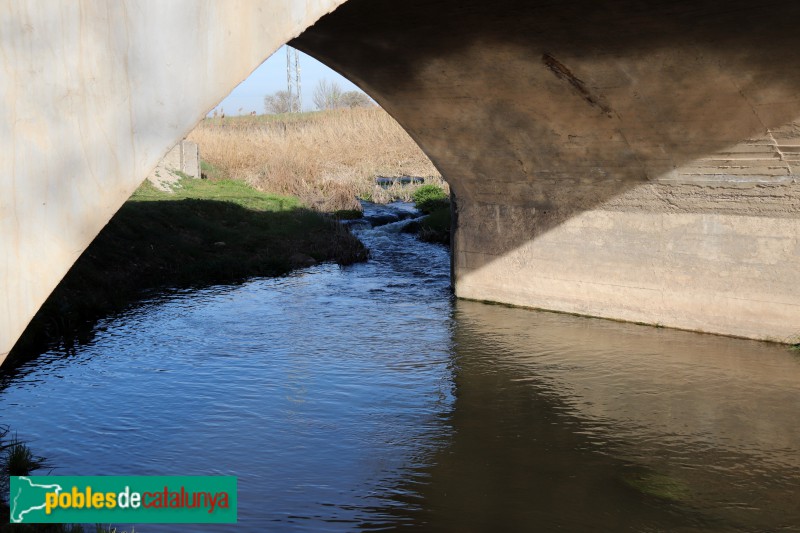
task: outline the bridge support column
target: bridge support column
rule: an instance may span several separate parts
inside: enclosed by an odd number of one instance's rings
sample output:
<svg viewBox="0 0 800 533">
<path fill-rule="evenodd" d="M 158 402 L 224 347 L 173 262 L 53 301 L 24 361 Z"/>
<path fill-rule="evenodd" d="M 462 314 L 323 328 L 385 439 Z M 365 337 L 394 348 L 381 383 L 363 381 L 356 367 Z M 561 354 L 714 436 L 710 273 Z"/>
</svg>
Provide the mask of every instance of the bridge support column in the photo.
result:
<svg viewBox="0 0 800 533">
<path fill-rule="evenodd" d="M 716 333 L 783 342 L 800 341 L 800 220 L 785 208 L 800 203 L 800 188 L 796 184 L 721 182 L 707 185 L 651 184 L 636 187 L 615 200 L 573 216 L 549 228 L 546 214 L 533 207 L 460 202 L 453 257 L 456 295 L 460 297 Z M 721 208 L 714 198 L 728 198 Z"/>
<path fill-rule="evenodd" d="M 353 79 L 402 124 L 441 171 L 458 198 L 458 226 L 454 238 L 454 291 L 462 297 L 761 339 L 795 341 L 800 330 L 800 171 L 800 35 L 792 25 L 800 14 L 800 5 L 786 2 L 759 7 L 746 0 L 577 0 L 561 3 L 469 0 L 350 0 L 292 42 Z"/>
<path fill-rule="evenodd" d="M 107 0 L 103 1 L 44 2 L 30 1 L 0 2 L 0 208 L 0 364 L 41 305 L 83 251 L 169 149 L 196 125 L 218 102 L 275 50 L 345 0 L 175 0 L 159 2 Z"/>
</svg>

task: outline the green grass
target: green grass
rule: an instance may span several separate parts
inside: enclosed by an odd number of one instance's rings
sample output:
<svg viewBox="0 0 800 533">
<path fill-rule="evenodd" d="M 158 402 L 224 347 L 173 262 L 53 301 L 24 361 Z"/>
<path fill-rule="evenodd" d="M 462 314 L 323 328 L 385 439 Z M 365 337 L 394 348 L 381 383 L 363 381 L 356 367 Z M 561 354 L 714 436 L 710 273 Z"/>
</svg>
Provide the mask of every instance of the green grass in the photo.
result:
<svg viewBox="0 0 800 533">
<path fill-rule="evenodd" d="M 424 214 L 430 214 L 445 207 L 449 207 L 449 199 L 444 190 L 440 186 L 427 184 L 420 187 L 413 193 L 412 198 L 417 208 Z"/>
<path fill-rule="evenodd" d="M 448 202 L 446 205 L 430 212 L 425 218 L 420 221 L 420 228 L 418 234 L 419 238 L 426 242 L 431 242 L 443 244 L 449 244 L 450 240 L 451 214 L 451 210 Z"/>
<path fill-rule="evenodd" d="M 355 220 L 360 218 L 363 216 L 363 212 L 361 210 L 351 209 L 341 209 L 343 210 L 338 210 L 332 213 L 333 217 L 338 220 Z"/>
<path fill-rule="evenodd" d="M 368 253 L 360 242 L 335 220 L 304 208 L 296 198 L 261 193 L 238 181 L 180 180 L 173 194 L 160 191 L 146 182 L 123 206 L 79 259 L 39 311 L 7 360 L 6 365 L 17 364 L 34 356 L 55 342 L 71 343 L 90 339 L 91 327 L 97 319 L 124 309 L 153 289 L 206 286 L 210 284 L 239 282 L 249 277 L 280 275 L 309 262 L 309 257 L 317 262 L 334 261 L 342 265 L 365 260 Z"/>
<path fill-rule="evenodd" d="M 10 476 L 28 476 L 35 471 L 51 467 L 44 458 L 34 455 L 26 443 L 18 439 L 17 435 L 12 435 L 10 429 L 6 426 L 0 426 L 0 532 L 11 531 L 25 532 L 30 531 L 42 531 L 67 532 L 78 531 L 64 525 L 49 525 L 45 526 L 37 525 L 10 525 L 9 496 Z"/>
<path fill-rule="evenodd" d="M 224 179 L 220 180 L 203 179 L 199 180 L 190 178 L 181 180 L 171 193 L 164 192 L 154 187 L 148 182 L 144 182 L 130 198 L 129 202 L 173 201 L 186 200 L 213 200 L 231 203 L 256 211 L 277 212 L 303 208 L 298 198 L 264 193 L 255 190 L 241 181 Z"/>
<path fill-rule="evenodd" d="M 263 113 L 255 115 L 228 115 L 224 118 L 217 116 L 208 117 L 204 120 L 215 125 L 229 125 L 240 124 L 253 125 L 278 122 L 277 123 L 301 122 L 306 121 L 311 117 L 324 115 L 327 111 L 307 111 L 296 113 L 269 114 Z"/>
<path fill-rule="evenodd" d="M 450 244 L 450 233 L 452 215 L 449 197 L 440 186 L 427 184 L 420 187 L 413 193 L 412 198 L 417 209 L 426 215 L 420 222 L 417 232 L 418 237 L 423 241 L 444 244 Z"/>
</svg>

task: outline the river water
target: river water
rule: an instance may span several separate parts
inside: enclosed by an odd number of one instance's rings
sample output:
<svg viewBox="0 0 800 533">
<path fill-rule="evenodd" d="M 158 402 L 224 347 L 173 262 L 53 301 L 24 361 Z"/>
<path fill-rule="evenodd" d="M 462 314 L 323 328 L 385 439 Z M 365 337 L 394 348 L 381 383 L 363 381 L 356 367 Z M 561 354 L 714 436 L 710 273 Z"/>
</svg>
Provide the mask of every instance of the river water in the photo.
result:
<svg viewBox="0 0 800 533">
<path fill-rule="evenodd" d="M 324 263 L 283 277 L 160 295 L 125 313 L 99 323 L 93 341 L 69 351 L 54 349 L 0 380 L 0 417 L 54 464 L 58 475 L 236 475 L 239 483 L 239 522 L 235 525 L 140 525 L 135 531 L 338 531 L 411 529 L 432 531 L 800 531 L 800 357 L 782 346 L 457 300 L 450 293 L 448 251 L 441 246 L 422 243 L 392 225 L 355 229 L 371 250 L 371 261 L 342 268 Z"/>
</svg>

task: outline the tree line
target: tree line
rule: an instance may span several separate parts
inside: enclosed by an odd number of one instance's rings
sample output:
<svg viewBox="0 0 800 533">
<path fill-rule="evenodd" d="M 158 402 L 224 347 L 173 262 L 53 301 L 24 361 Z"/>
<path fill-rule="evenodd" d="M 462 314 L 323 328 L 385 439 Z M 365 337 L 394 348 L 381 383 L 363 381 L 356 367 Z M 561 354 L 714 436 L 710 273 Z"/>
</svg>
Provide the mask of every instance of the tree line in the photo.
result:
<svg viewBox="0 0 800 533">
<path fill-rule="evenodd" d="M 370 107 L 376 104 L 362 91 L 343 91 L 338 83 L 322 79 L 317 84 L 313 93 L 313 102 L 318 110 L 329 110 L 345 108 Z M 296 94 L 290 94 L 285 89 L 264 97 L 264 107 L 267 114 L 278 114 L 287 113 L 294 109 L 300 109 Z"/>
</svg>

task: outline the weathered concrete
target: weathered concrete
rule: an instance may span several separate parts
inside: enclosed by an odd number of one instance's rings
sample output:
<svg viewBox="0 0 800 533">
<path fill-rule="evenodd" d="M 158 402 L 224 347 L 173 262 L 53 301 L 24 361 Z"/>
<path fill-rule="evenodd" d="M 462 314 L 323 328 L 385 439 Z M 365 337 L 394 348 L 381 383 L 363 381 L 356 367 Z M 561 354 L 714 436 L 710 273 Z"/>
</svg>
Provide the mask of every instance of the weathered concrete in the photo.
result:
<svg viewBox="0 0 800 533">
<path fill-rule="evenodd" d="M 800 261 L 796 164 L 800 143 L 795 120 L 800 118 L 800 36 L 795 27 L 800 5 L 788 1 L 753 4 L 742 0 L 576 0 L 570 3 L 468 0 L 351 0 L 307 30 L 294 44 L 348 75 L 393 114 L 419 143 L 450 182 L 459 202 L 453 276 L 460 296 L 759 338 L 792 340 L 800 329 Z M 0 143 L 0 247 L 0 361 L 61 276 L 165 152 L 265 57 L 343 0 L 135 1 L 125 3 L 99 0 L 67 3 L 3 2 L 0 21 Z M 175 65 L 196 65 L 193 69 L 175 76 Z"/>
<path fill-rule="evenodd" d="M 170 190 L 182 177 L 178 172 L 192 178 L 201 178 L 200 158 L 198 145 L 192 141 L 182 140 L 172 148 L 148 175 L 146 179 L 159 189 L 166 191 Z"/>
<path fill-rule="evenodd" d="M 274 50 L 345 0 L 139 0 L 127 2 L 95 0 L 48 2 L 0 0 L 0 225 L 0 362 L 43 301 L 89 243 L 157 163 L 196 123 Z"/>
<path fill-rule="evenodd" d="M 195 178 L 201 178 L 201 169 L 200 162 L 199 147 L 196 143 L 186 140 L 179 142 L 181 159 L 180 161 L 181 167 L 181 171 L 190 177 Z"/>
<path fill-rule="evenodd" d="M 800 131 L 800 36 L 792 27 L 800 4 L 710 0 L 642 2 L 623 0 L 554 2 L 408 1 L 398 5 L 387 0 L 351 0 L 292 42 L 355 80 L 404 125 L 450 182 L 458 201 L 458 224 L 454 246 L 454 276 L 457 296 L 763 339 L 793 341 L 800 331 L 800 187 L 796 179 Z"/>
</svg>

